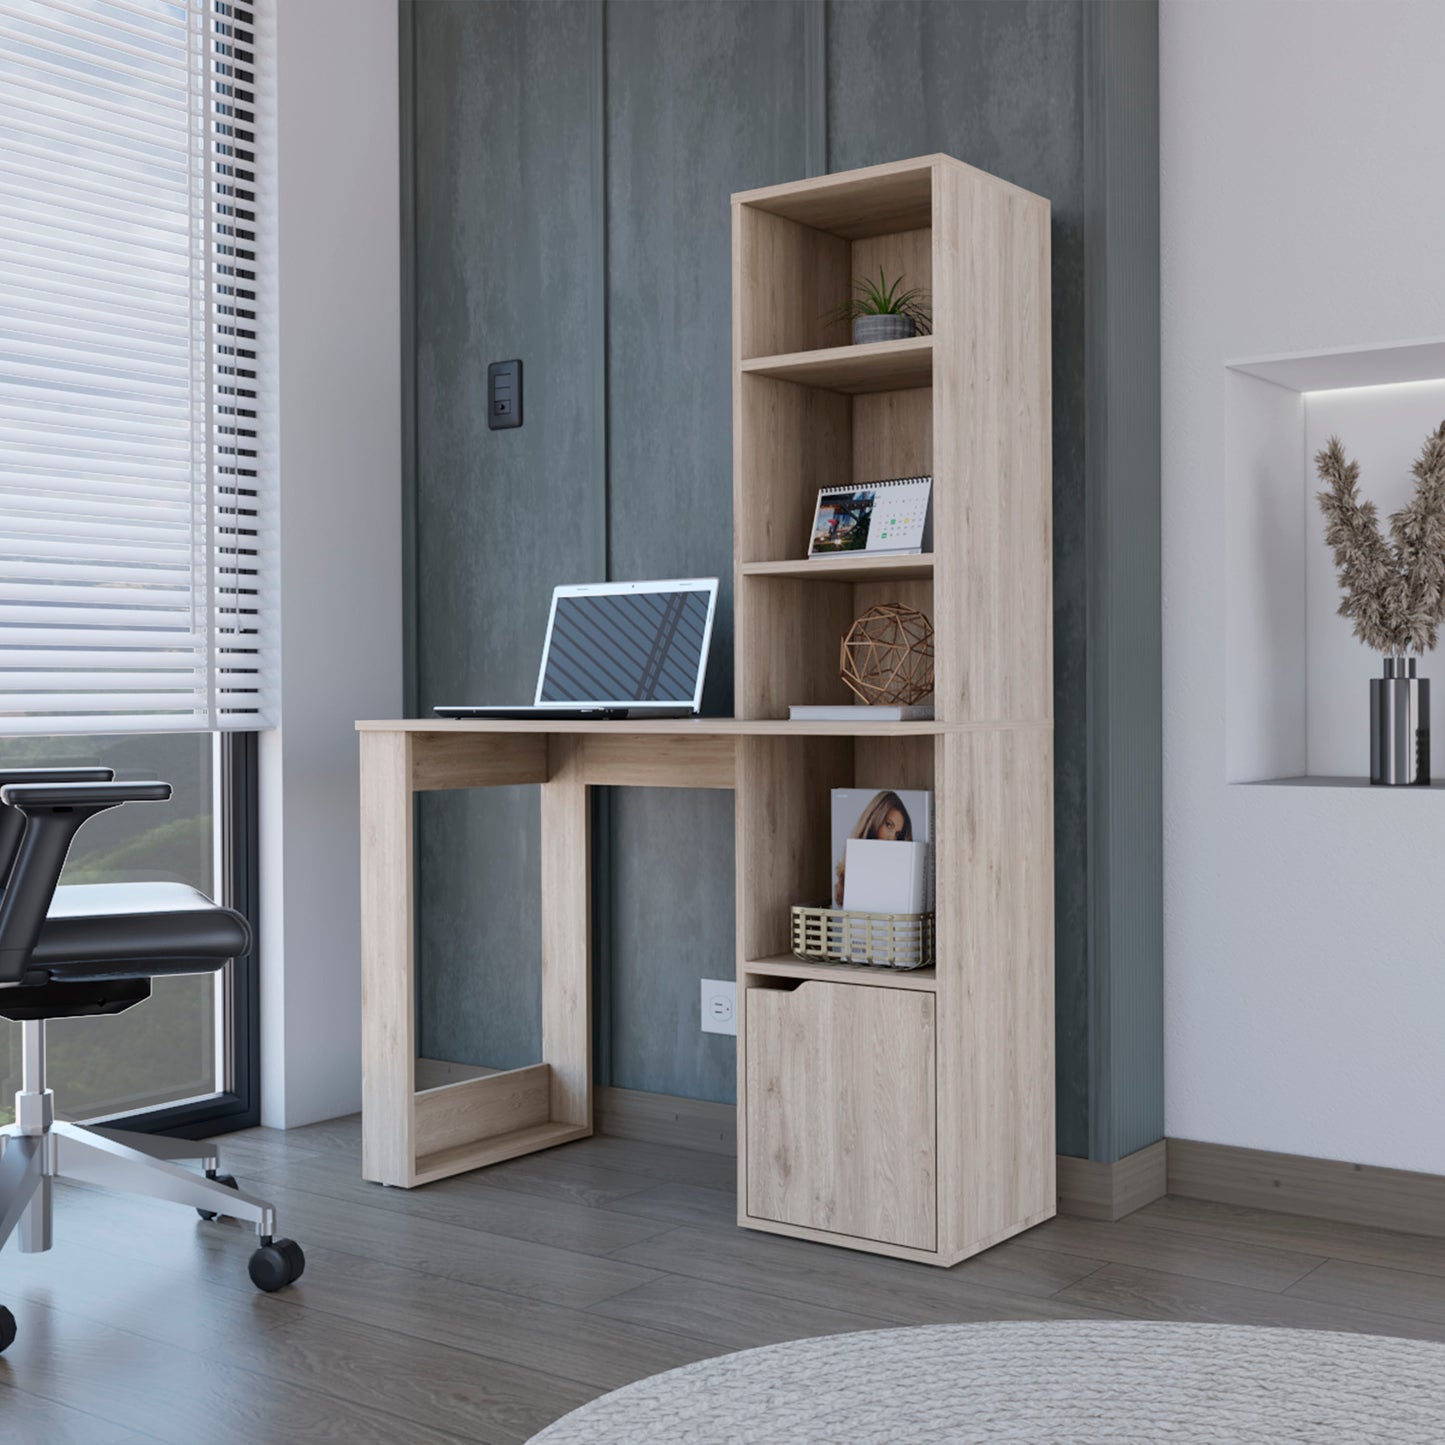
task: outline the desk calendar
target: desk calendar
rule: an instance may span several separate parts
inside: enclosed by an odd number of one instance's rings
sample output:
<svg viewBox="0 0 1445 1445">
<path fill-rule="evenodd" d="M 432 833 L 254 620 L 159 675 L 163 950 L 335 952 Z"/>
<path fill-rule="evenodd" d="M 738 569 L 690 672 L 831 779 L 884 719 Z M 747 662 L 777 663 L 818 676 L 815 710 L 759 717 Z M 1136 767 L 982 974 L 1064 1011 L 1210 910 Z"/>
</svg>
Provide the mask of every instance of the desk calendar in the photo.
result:
<svg viewBox="0 0 1445 1445">
<path fill-rule="evenodd" d="M 819 491 L 808 554 L 812 558 L 851 553 L 871 555 L 894 555 L 917 554 L 927 550 L 931 542 L 931 476 L 870 481 L 855 487 L 824 488 Z"/>
</svg>

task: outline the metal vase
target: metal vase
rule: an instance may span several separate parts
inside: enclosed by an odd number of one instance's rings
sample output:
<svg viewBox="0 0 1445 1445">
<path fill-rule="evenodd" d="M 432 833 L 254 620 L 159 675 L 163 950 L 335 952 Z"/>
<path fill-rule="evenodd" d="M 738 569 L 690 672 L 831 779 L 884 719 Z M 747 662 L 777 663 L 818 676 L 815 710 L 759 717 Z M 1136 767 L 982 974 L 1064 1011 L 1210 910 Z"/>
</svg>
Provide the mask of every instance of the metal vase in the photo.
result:
<svg viewBox="0 0 1445 1445">
<path fill-rule="evenodd" d="M 1416 675 L 1417 659 L 1403 656 L 1384 658 L 1383 678 L 1371 679 L 1371 782 L 1376 784 L 1429 786 L 1431 777 L 1429 735 L 1429 681 Z"/>
</svg>

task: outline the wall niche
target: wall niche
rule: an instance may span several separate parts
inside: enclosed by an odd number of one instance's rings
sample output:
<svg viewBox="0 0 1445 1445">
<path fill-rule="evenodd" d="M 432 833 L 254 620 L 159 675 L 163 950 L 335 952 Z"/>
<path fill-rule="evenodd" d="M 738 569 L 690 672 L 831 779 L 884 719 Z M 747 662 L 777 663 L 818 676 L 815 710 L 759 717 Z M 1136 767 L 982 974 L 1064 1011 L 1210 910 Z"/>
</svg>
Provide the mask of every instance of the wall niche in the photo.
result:
<svg viewBox="0 0 1445 1445">
<path fill-rule="evenodd" d="M 1354 638 L 1351 623 L 1337 614 L 1340 592 L 1319 506 L 1314 456 L 1334 433 L 1361 467 L 1360 494 L 1378 504 L 1382 527 L 1414 491 L 1411 467 L 1427 434 L 1445 420 L 1445 340 L 1235 361 L 1226 365 L 1226 779 L 1232 783 L 1286 783 L 1298 786 L 1369 786 L 1369 679 L 1380 673 L 1380 657 Z M 1445 654 L 1445 649 L 1421 659 L 1420 673 L 1433 678 L 1434 714 L 1445 720 Z M 1445 776 L 1445 749 L 1434 750 L 1435 777 Z"/>
</svg>

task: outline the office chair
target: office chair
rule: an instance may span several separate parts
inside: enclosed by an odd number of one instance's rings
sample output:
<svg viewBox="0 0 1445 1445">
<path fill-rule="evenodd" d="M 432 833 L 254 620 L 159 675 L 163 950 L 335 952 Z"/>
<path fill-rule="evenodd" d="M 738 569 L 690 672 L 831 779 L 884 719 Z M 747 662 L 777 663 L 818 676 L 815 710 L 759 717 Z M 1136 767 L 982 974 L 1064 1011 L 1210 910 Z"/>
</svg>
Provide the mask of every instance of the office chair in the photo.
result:
<svg viewBox="0 0 1445 1445">
<path fill-rule="evenodd" d="M 68 1178 L 195 1207 L 204 1220 L 224 1215 L 255 1223 L 260 1243 L 248 1262 L 251 1280 L 263 1291 L 274 1291 L 299 1279 L 306 1261 L 295 1241 L 276 1238 L 272 1206 L 240 1190 L 233 1177 L 220 1173 L 215 1145 L 54 1121 L 53 1093 L 45 1083 L 45 1026 L 49 1019 L 114 1014 L 147 1000 L 155 976 L 213 971 L 250 948 L 251 933 L 245 918 L 184 884 L 154 882 L 56 886 L 76 831 L 92 816 L 128 802 L 165 801 L 172 794 L 169 784 L 115 782 L 109 768 L 0 770 L 0 1016 L 22 1024 L 22 1077 L 13 1124 L 0 1129 L 0 1247 L 17 1228 L 21 1253 L 51 1249 L 52 1179 Z M 0 1305 L 0 1352 L 16 1337 L 15 1317 Z M 205 1177 L 174 1162 L 185 1159 L 201 1160 Z"/>
</svg>

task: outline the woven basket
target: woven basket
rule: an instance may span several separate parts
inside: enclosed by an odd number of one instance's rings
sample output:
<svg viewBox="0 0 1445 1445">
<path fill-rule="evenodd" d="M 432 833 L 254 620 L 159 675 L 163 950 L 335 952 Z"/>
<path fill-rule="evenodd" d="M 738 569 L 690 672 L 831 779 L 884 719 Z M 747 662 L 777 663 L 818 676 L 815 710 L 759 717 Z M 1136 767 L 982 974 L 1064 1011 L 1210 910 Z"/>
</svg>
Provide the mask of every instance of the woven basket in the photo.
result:
<svg viewBox="0 0 1445 1445">
<path fill-rule="evenodd" d="M 864 964 L 903 969 L 931 966 L 935 960 L 935 913 L 910 914 L 867 913 L 828 908 L 793 906 L 791 912 L 792 952 L 805 961 Z"/>
</svg>

